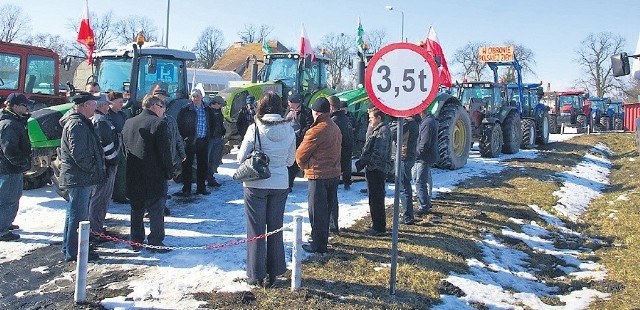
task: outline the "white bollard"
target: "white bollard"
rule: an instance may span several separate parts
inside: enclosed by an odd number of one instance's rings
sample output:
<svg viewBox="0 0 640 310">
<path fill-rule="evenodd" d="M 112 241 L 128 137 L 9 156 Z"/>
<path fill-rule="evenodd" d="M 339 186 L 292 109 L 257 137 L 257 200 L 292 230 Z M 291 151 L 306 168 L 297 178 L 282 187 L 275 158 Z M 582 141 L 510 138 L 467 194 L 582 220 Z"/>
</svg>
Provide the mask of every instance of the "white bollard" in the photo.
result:
<svg viewBox="0 0 640 310">
<path fill-rule="evenodd" d="M 564 134 L 565 129 L 565 125 L 563 122 L 561 125 L 561 129 L 560 134 Z"/>
<path fill-rule="evenodd" d="M 294 216 L 294 240 L 292 250 L 292 265 L 293 265 L 291 281 L 291 289 L 292 291 L 300 289 L 301 285 L 301 265 L 302 233 L 302 216 Z"/>
<path fill-rule="evenodd" d="M 75 288 L 74 301 L 77 303 L 85 302 L 86 298 L 87 267 L 88 263 L 89 241 L 90 221 L 83 221 L 79 223 L 78 238 L 78 249 L 76 271 L 76 281 Z"/>
</svg>

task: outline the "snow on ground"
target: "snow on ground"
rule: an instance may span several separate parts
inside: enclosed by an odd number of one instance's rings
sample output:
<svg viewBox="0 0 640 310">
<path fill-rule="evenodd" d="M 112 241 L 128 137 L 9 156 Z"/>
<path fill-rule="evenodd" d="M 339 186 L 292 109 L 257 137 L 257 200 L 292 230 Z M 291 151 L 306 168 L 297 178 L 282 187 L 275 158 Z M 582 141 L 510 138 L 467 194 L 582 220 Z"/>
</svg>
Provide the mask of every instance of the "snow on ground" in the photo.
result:
<svg viewBox="0 0 640 310">
<path fill-rule="evenodd" d="M 197 196 L 187 203 L 180 203 L 175 197 L 167 202 L 172 214 L 166 220 L 166 245 L 190 248 L 163 254 L 154 254 L 147 251 L 135 253 L 122 243 L 107 243 L 98 249 L 102 259 L 88 267 L 94 272 L 108 272 L 112 270 L 132 270 L 137 276 L 130 278 L 128 284 L 133 291 L 130 295 L 111 298 L 102 302 L 105 307 L 122 309 L 159 307 L 174 309 L 198 308 L 199 303 L 189 294 L 204 291 L 238 291 L 251 289 L 246 283 L 245 267 L 246 247 L 242 244 L 211 250 L 202 249 L 207 245 L 218 245 L 243 239 L 246 235 L 241 184 L 232 180 L 231 176 L 237 167 L 234 154 L 229 154 L 223 161 L 218 180 L 224 185 L 209 196 Z M 454 309 L 469 307 L 467 303 L 475 298 L 493 306 L 492 300 L 501 301 L 495 305 L 516 305 L 520 301 L 537 308 L 545 306 L 536 302 L 537 295 L 553 294 L 554 290 L 536 281 L 534 269 L 526 264 L 526 254 L 503 246 L 497 237 L 489 235 L 477 243 L 486 257 L 468 261 L 472 272 L 465 275 L 451 275 L 447 280 L 465 289 L 467 300 L 445 295 L 441 308 Z M 0 243 L 0 263 L 20 258 L 33 249 L 60 241 L 67 203 L 50 186 L 40 189 L 25 191 L 20 203 L 20 210 L 15 223 L 21 226 L 19 242 Z M 471 177 L 497 173 L 506 167 L 501 161 L 511 158 L 533 158 L 539 155 L 537 150 L 523 150 L 517 154 L 505 155 L 492 159 L 481 158 L 477 152 L 473 151 L 465 168 L 453 171 L 434 169 L 434 195 L 452 190 L 460 182 Z M 291 260 L 291 244 L 294 238 L 291 224 L 295 215 L 304 216 L 303 233 L 308 235 L 310 228 L 308 221 L 306 183 L 304 179 L 297 179 L 287 202 L 284 221 L 287 228 L 284 232 L 287 260 Z M 367 196 L 359 191 L 366 186 L 364 182 L 356 182 L 349 192 L 339 188 L 340 216 L 340 227 L 348 227 L 360 219 L 368 220 Z M 549 243 L 542 242 L 549 233 L 532 223 L 523 226 L 539 248 L 573 258 L 566 268 L 572 272 L 579 272 L 591 265 L 578 259 L 576 253 L 551 248 Z M 129 205 L 112 204 L 107 215 L 107 226 L 129 227 Z M 585 302 L 596 293 L 579 291 L 571 302 Z M 551 141 L 563 141 L 576 135 L 551 135 Z M 393 202 L 393 184 L 388 185 L 387 202 Z M 169 194 L 179 191 L 180 185 L 170 182 Z M 546 213 L 545 222 L 562 223 L 558 219 Z M 68 279 L 72 274 L 64 274 L 63 278 Z M 591 162 L 603 161 L 594 157 Z M 582 300 L 577 295 L 587 295 Z M 505 230 L 503 234 L 514 234 Z M 530 239 L 523 234 L 522 239 Z"/>
</svg>

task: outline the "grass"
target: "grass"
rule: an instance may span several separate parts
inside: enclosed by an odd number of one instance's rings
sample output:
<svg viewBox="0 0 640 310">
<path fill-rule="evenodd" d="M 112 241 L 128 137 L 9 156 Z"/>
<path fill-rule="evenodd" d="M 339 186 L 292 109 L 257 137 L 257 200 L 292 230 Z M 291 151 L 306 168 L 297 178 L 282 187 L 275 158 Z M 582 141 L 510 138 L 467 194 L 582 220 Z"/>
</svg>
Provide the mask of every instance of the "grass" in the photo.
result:
<svg viewBox="0 0 640 310">
<path fill-rule="evenodd" d="M 534 159 L 513 159 L 506 162 L 509 167 L 500 173 L 467 179 L 454 190 L 435 199 L 433 213 L 414 226 L 401 225 L 399 231 L 399 251 L 396 290 L 395 296 L 389 294 L 390 237 L 371 237 L 362 233 L 370 223 L 368 217 L 330 241 L 334 249 L 329 255 L 312 257 L 303 264 L 303 289 L 291 293 L 289 283 L 281 282 L 273 289 L 255 289 L 251 292 L 235 293 L 204 292 L 195 295 L 199 300 L 206 301 L 209 308 L 285 309 L 424 309 L 439 303 L 440 294 L 459 295 L 464 294 L 456 287 L 443 280 L 451 273 L 468 273 L 466 258 L 482 257 L 476 242 L 489 232 L 498 235 L 505 226 L 518 232 L 521 228 L 509 218 L 541 221 L 539 217 L 529 206 L 535 204 L 552 213 L 558 197 L 552 195 L 561 185 L 556 173 L 571 170 L 596 143 L 603 142 L 613 150 L 610 185 L 599 199 L 594 200 L 578 224 L 567 225 L 583 234 L 580 238 L 556 238 L 556 246 L 566 248 L 588 247 L 595 250 L 595 256 L 589 258 L 606 266 L 608 270 L 608 281 L 595 281 L 555 278 L 561 275 L 554 266 L 565 263 L 553 256 L 534 252 L 520 240 L 502 237 L 504 243 L 530 255 L 530 263 L 536 265 L 538 276 L 559 287 L 562 293 L 588 286 L 612 294 L 610 300 L 599 300 L 592 303 L 592 309 L 629 309 L 637 305 L 640 294 L 640 272 L 637 267 L 640 260 L 640 192 L 637 188 L 640 177 L 640 168 L 632 134 L 608 134 L 603 135 L 584 135 L 566 142 L 555 143 L 541 148 L 541 155 Z M 557 297 L 542 297 L 543 302 L 549 305 L 564 305 Z M 391 205 L 387 211 L 389 228 L 393 212 Z M 474 304 L 475 308 L 484 309 L 486 305 Z"/>
</svg>

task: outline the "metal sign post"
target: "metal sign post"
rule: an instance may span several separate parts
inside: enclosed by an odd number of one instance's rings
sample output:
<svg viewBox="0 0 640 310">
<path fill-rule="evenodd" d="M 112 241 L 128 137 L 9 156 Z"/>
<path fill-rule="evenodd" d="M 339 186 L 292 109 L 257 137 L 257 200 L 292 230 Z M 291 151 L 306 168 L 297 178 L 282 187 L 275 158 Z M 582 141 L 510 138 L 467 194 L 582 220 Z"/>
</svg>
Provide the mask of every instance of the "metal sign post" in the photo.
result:
<svg viewBox="0 0 640 310">
<path fill-rule="evenodd" d="M 439 84 L 437 67 L 432 56 L 428 55 L 425 49 L 414 44 L 408 43 L 395 43 L 384 47 L 372 57 L 368 64 L 365 76 L 365 85 L 367 93 L 373 104 L 386 114 L 397 117 L 397 141 L 395 165 L 395 185 L 391 261 L 390 294 L 395 296 L 396 288 L 397 261 L 398 251 L 398 235 L 401 181 L 402 174 L 401 159 L 401 153 L 403 125 L 402 118 L 414 115 L 428 108 L 431 104 L 436 95 Z"/>
</svg>

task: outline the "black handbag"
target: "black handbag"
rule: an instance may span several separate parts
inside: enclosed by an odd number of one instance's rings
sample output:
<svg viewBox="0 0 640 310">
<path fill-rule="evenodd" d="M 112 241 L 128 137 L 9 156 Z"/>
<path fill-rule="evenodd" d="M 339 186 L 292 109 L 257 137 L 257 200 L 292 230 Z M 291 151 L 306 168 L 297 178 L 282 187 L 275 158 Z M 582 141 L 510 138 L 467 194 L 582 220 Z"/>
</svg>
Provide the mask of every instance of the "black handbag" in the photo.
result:
<svg viewBox="0 0 640 310">
<path fill-rule="evenodd" d="M 255 124 L 255 130 L 253 150 L 240 165 L 233 176 L 233 180 L 244 182 L 270 178 L 271 174 L 269 168 L 269 158 L 262 150 L 261 142 L 257 124 Z M 256 148 L 256 139 L 258 142 L 258 148 Z"/>
</svg>

